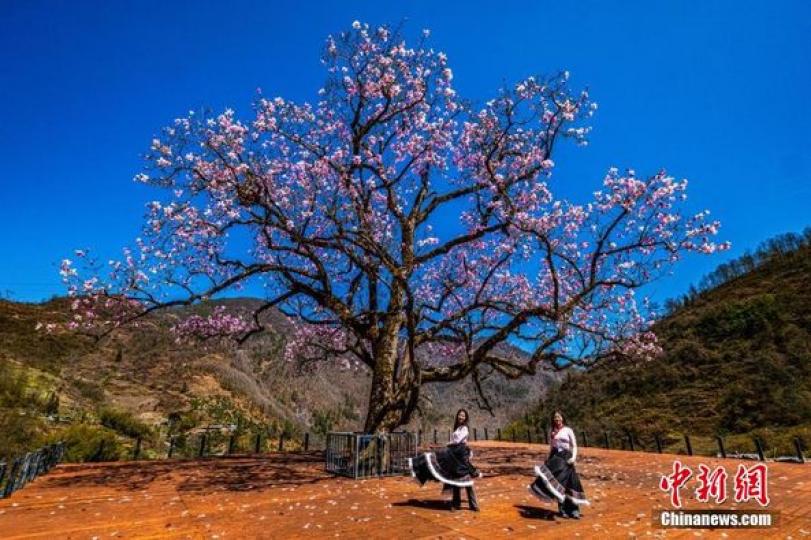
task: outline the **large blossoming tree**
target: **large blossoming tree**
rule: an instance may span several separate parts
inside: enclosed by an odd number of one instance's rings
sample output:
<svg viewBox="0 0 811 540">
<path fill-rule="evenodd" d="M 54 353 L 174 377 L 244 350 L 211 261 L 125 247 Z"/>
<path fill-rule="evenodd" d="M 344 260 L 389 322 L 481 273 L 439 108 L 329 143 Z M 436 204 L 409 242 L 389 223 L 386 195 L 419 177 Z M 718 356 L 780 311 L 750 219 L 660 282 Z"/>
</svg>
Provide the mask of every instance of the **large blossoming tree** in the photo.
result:
<svg viewBox="0 0 811 540">
<path fill-rule="evenodd" d="M 510 379 L 533 374 L 542 365 L 560 367 L 596 361 L 609 355 L 651 355 L 657 350 L 644 307 L 636 302 L 633 293 L 689 251 L 711 253 L 728 245 L 712 242 L 719 223 L 679 213 L 687 184 L 660 172 L 645 177 L 610 169 L 590 201 L 578 205 L 553 195 L 553 152 L 566 139 L 585 145 L 594 105 L 586 92 L 570 91 L 567 72 L 550 77 L 531 77 L 501 91 L 481 106 L 471 106 L 456 95 L 446 56 L 426 46 L 427 32 L 414 49 L 396 31 L 354 23 L 351 29 L 327 40 L 323 58 L 327 79 L 314 104 L 258 96 L 251 120 L 240 120 L 231 109 L 217 116 L 193 114 L 178 119 L 151 143 L 146 171 L 135 178 L 165 191 L 163 199 L 150 203 L 143 234 L 122 259 L 101 267 L 80 251 L 86 264 L 81 272 L 67 259 L 61 271 L 74 298 L 70 327 L 106 333 L 158 309 L 201 301 L 249 284 L 262 284 L 266 301 L 250 319 L 219 310 L 206 317 L 194 316 L 176 325 L 181 336 L 232 337 L 241 343 L 262 330 L 261 312 L 275 307 L 287 314 L 299 329 L 286 345 L 289 357 L 362 364 L 373 375 L 365 430 L 389 430 L 410 421 L 422 385 L 471 377 L 477 382 L 496 371 Z"/>
</svg>

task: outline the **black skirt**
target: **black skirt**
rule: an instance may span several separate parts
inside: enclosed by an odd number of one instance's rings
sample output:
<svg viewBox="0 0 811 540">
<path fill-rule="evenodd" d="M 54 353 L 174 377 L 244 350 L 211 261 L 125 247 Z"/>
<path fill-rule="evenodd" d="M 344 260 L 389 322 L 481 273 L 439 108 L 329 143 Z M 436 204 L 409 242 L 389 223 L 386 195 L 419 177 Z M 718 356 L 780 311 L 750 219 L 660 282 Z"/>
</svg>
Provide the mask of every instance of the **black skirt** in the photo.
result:
<svg viewBox="0 0 811 540">
<path fill-rule="evenodd" d="M 470 449 L 463 443 L 450 445 L 435 452 L 426 452 L 418 455 L 408 460 L 411 476 L 422 485 L 429 481 L 441 482 L 447 486 L 466 487 L 473 486 L 473 478 L 479 473 L 470 461 Z"/>
<path fill-rule="evenodd" d="M 572 503 L 579 505 L 584 504 L 590 504 L 587 499 L 575 467 L 566 461 L 572 456 L 570 451 L 558 451 L 553 449 L 545 463 L 535 466 L 536 479 L 529 487 L 530 491 L 541 500 L 548 501 L 554 499 L 562 503 L 567 499 Z"/>
</svg>

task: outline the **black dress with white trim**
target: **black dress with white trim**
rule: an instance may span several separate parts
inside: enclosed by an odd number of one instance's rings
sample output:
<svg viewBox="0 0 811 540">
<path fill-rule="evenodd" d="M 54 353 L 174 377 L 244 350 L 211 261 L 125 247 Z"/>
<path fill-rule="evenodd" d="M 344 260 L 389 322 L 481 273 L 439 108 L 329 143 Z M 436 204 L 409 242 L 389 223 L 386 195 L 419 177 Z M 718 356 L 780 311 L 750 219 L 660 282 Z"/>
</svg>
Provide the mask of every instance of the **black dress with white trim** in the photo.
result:
<svg viewBox="0 0 811 540">
<path fill-rule="evenodd" d="M 450 443 L 443 449 L 432 452 L 426 452 L 408 460 L 409 465 L 412 476 L 422 485 L 427 481 L 439 481 L 447 486 L 464 487 L 473 486 L 473 478 L 479 475 L 477 470 L 472 464 L 470 460 L 472 452 L 467 445 L 468 433 L 467 426 L 461 425 L 452 433 Z"/>
<path fill-rule="evenodd" d="M 550 453 L 545 463 L 535 466 L 534 471 L 537 479 L 529 486 L 529 491 L 543 501 L 549 501 L 554 499 L 561 503 L 565 503 L 577 505 L 590 505 L 574 465 L 577 449 L 574 434 L 570 428 L 564 427 L 552 437 Z"/>
</svg>

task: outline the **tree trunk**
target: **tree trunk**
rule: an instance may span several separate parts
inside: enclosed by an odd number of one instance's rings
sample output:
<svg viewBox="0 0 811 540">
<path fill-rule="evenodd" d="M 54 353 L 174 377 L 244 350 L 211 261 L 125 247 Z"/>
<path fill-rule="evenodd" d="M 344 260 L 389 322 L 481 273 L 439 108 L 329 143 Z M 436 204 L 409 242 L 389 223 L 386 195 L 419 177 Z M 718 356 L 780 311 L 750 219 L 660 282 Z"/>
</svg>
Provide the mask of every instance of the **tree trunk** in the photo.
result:
<svg viewBox="0 0 811 540">
<path fill-rule="evenodd" d="M 367 415 L 364 426 L 364 433 L 392 432 L 397 428 L 408 423 L 414 411 L 419 391 L 418 387 L 410 387 L 397 393 L 406 396 L 405 400 L 396 398 L 383 400 L 375 396 L 380 394 L 372 390 L 370 397 Z"/>
<path fill-rule="evenodd" d="M 400 426 L 408 423 L 416 407 L 420 388 L 419 378 L 415 373 L 410 362 L 404 362 L 400 369 L 401 374 L 394 374 L 397 353 L 395 349 L 391 354 L 378 357 L 372 376 L 372 385 L 369 398 L 367 414 L 363 431 L 367 433 L 390 432 Z"/>
</svg>

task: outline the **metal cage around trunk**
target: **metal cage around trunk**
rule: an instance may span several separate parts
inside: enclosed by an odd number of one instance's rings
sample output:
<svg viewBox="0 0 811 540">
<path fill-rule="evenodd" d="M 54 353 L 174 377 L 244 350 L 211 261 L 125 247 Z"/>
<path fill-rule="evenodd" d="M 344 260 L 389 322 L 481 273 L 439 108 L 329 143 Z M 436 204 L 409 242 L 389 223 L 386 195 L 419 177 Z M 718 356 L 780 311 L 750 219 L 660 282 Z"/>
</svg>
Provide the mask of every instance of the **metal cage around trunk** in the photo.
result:
<svg viewBox="0 0 811 540">
<path fill-rule="evenodd" d="M 378 476 L 392 476 L 409 474 L 407 459 L 416 455 L 417 447 L 415 434 L 408 432 L 398 432 L 375 434 L 370 434 L 355 432 L 332 432 L 327 435 L 325 456 L 326 471 L 335 474 L 357 479 Z"/>
</svg>

